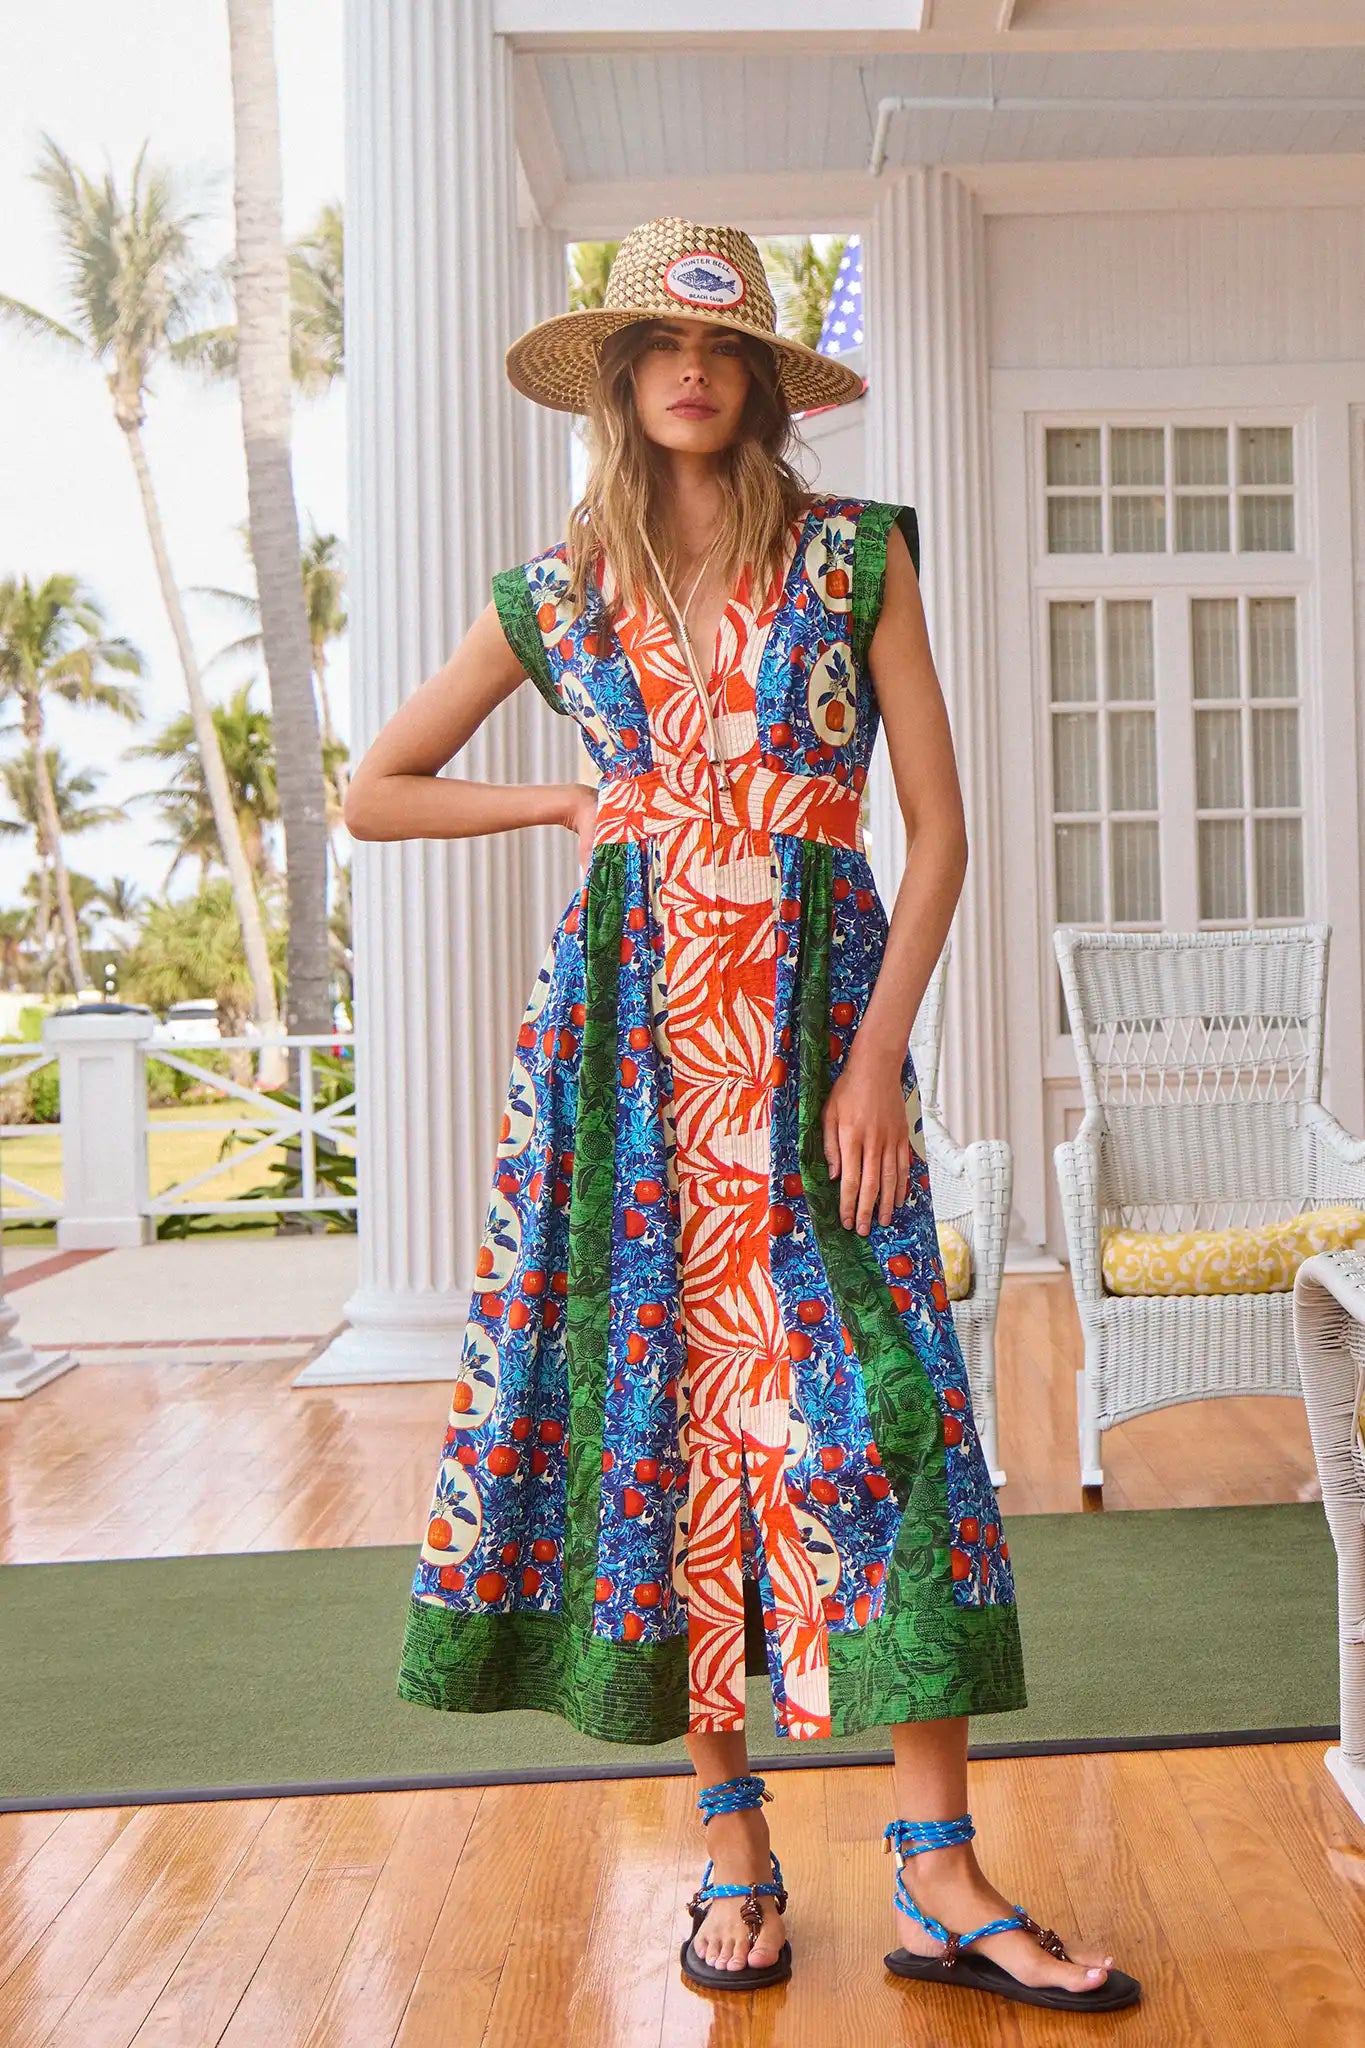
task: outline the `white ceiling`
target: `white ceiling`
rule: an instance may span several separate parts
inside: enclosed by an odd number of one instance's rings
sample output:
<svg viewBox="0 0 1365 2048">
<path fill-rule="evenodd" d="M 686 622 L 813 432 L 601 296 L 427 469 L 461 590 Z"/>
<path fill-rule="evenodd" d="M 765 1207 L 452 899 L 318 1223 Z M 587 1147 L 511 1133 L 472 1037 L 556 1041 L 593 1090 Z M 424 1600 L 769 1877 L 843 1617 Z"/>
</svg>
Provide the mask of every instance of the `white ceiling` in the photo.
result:
<svg viewBox="0 0 1365 2048">
<path fill-rule="evenodd" d="M 676 49 L 524 54 L 517 58 L 519 88 L 544 110 L 562 182 L 574 187 L 642 180 L 865 173 L 882 96 L 995 97 L 995 110 L 915 110 L 895 113 L 887 132 L 887 168 L 926 162 L 963 165 L 1126 159 L 1365 152 L 1365 50 L 1358 49 L 870 54 L 767 53 L 751 48 L 726 53 Z M 1011 110 L 1010 100 L 1040 97 L 1078 102 L 1058 111 Z M 1170 107 L 1085 107 L 1091 98 L 1171 102 Z M 1219 103 L 1182 110 L 1186 100 Z"/>
</svg>

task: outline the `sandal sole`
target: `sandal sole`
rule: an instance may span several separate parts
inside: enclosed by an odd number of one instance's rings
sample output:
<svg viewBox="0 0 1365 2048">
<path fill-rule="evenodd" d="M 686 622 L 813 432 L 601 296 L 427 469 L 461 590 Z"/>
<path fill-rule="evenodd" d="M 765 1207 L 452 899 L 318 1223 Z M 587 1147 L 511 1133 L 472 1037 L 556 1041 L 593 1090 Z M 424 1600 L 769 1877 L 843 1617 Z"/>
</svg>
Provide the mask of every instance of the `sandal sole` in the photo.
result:
<svg viewBox="0 0 1365 2048">
<path fill-rule="evenodd" d="M 1027 1985 L 987 1957 L 964 1953 L 954 1965 L 946 1968 L 938 1958 L 916 1955 L 902 1948 L 888 1953 L 883 1962 L 897 1977 L 990 1993 L 1014 2001 L 1060 2011 L 1114 2011 L 1140 2002 L 1141 1982 L 1111 1967 L 1104 1983 L 1091 1992 L 1071 1992 L 1055 1987 L 1034 1987 Z"/>
<path fill-rule="evenodd" d="M 708 1989 L 747 1991 L 763 1988 L 787 1981 L 791 1976 L 792 1962 L 790 1941 L 785 1941 L 774 1964 L 755 1969 L 751 1965 L 736 1971 L 715 1968 L 696 1955 L 692 1945 L 694 1937 L 690 1935 L 681 1945 L 680 1962 L 684 1975 L 693 1983 Z"/>
</svg>

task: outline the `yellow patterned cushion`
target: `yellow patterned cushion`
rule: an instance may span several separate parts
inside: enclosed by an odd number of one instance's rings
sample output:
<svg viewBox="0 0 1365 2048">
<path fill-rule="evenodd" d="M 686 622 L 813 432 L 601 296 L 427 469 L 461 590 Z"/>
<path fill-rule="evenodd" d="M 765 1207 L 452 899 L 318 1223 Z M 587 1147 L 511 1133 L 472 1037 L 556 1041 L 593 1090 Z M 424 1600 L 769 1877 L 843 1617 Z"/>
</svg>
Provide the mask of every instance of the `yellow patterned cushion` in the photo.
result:
<svg viewBox="0 0 1365 2048">
<path fill-rule="evenodd" d="M 972 1276 L 972 1264 L 970 1247 L 965 1237 L 951 1225 L 939 1222 L 936 1227 L 947 1295 L 950 1301 L 964 1299 L 970 1292 Z"/>
<path fill-rule="evenodd" d="M 1365 1237 L 1365 1212 L 1352 1207 L 1325 1207 L 1259 1226 L 1164 1234 L 1115 1229 L 1102 1233 L 1101 1262 L 1104 1286 L 1109 1293 L 1130 1296 L 1208 1295 L 1286 1291 L 1292 1288 L 1297 1268 L 1312 1254 L 1353 1245 Z"/>
</svg>

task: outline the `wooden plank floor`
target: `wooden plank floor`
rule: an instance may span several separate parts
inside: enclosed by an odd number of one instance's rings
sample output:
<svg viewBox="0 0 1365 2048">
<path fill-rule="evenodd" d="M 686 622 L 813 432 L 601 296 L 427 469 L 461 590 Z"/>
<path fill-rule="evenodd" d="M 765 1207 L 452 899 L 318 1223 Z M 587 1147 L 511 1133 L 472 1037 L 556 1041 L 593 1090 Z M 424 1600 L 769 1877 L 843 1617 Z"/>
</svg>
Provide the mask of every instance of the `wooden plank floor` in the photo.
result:
<svg viewBox="0 0 1365 2048">
<path fill-rule="evenodd" d="M 1081 2021 L 893 1980 L 880 1964 L 891 1937 L 888 1868 L 878 1838 L 891 1810 L 889 1772 L 877 1767 L 775 1773 L 772 1826 L 792 1895 L 793 1982 L 753 1998 L 698 1995 L 682 1981 L 675 1959 L 704 1850 L 687 1780 L 677 1778 L 0 1816 L 0 2043 L 3 2048 L 246 2048 L 820 2048 L 1043 2048 L 1099 2036 L 1144 2048 L 1365 2048 L 1365 1834 L 1327 1776 L 1316 1744 L 983 1762 L 973 1768 L 972 1807 L 995 1879 L 1051 1925 L 1107 1946 L 1145 1982 L 1138 2011 Z M 234 1367 L 86 1366 L 0 1414 L 0 1558 L 8 1561 L 416 1541 L 446 1414 L 441 1387 L 293 1391 L 290 1365 L 258 1358 Z M 1129 1424 L 1106 1441 L 1106 1507 L 1224 1504 L 1298 1498 L 1314 1471 L 1300 1405 L 1247 1398 L 1173 1410 Z M 1004 1513 L 1078 1507 L 1074 1424 L 1075 1316 L 1065 1279 L 1008 1282 L 1000 1342 Z"/>
</svg>

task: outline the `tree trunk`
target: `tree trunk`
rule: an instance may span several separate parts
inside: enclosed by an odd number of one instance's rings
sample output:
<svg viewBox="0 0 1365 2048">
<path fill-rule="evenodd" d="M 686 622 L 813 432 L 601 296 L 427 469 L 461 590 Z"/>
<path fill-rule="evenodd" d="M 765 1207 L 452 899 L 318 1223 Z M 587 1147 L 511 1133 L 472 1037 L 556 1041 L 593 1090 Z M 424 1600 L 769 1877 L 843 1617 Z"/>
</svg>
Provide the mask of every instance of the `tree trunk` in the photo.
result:
<svg viewBox="0 0 1365 2048">
<path fill-rule="evenodd" d="M 312 675 L 312 649 L 300 566 L 301 552 L 290 453 L 289 277 L 283 238 L 273 0 L 227 0 L 234 110 L 237 360 L 248 482 L 249 524 L 273 717 L 279 803 L 284 835 L 289 921 L 286 1014 L 290 1031 L 320 1032 L 332 1025 L 326 915 L 327 861 L 326 793 Z"/>
<path fill-rule="evenodd" d="M 179 593 L 172 574 L 161 520 L 138 423 L 121 419 L 137 477 L 145 519 L 163 599 L 177 647 L 214 820 L 241 927 L 245 957 L 253 989 L 255 1019 L 264 1033 L 277 1033 L 279 1023 L 273 979 L 258 898 L 244 849 L 218 736 L 190 638 Z"/>
<path fill-rule="evenodd" d="M 44 752 L 45 733 L 41 705 L 30 699 L 24 703 L 23 728 L 33 753 L 40 841 L 51 869 L 74 995 L 86 985 L 86 973 L 80 946 L 78 926 L 65 862 L 59 814 Z"/>
</svg>

